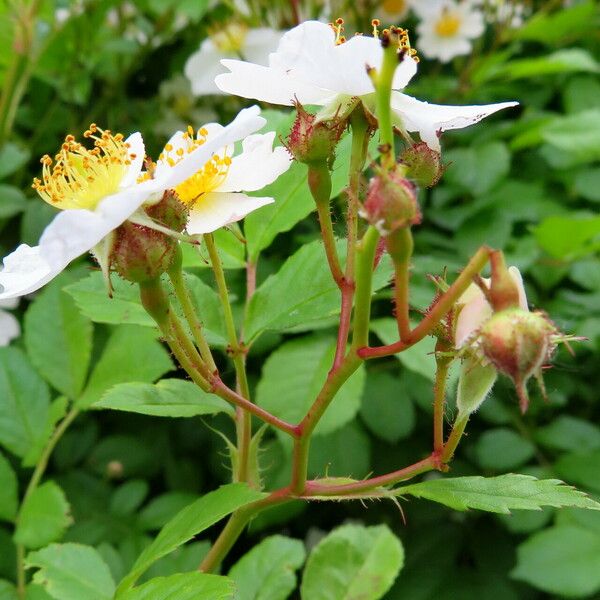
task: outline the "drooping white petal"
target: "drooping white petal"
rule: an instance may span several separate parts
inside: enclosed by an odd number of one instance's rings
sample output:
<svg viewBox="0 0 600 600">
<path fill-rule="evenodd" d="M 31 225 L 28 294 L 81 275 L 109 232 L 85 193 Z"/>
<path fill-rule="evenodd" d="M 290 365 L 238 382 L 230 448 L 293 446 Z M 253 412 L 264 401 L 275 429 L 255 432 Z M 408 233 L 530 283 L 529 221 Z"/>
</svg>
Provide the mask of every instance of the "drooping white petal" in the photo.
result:
<svg viewBox="0 0 600 600">
<path fill-rule="evenodd" d="M 291 166 L 291 158 L 286 149 L 280 146 L 273 149 L 273 144 L 276 132 L 270 132 L 266 134 L 257 134 L 250 136 L 243 141 L 242 148 L 242 153 L 237 156 L 233 157 L 225 180 L 214 192 L 226 192 L 257 191 L 274 181 Z"/>
<path fill-rule="evenodd" d="M 20 335 L 20 326 L 18 321 L 15 316 L 10 313 L 0 309 L 0 346 L 7 346 L 10 342 L 12 340 L 16 338 Z"/>
<path fill-rule="evenodd" d="M 392 93 L 392 109 L 402 121 L 408 131 L 419 133 L 421 137 L 432 149 L 439 150 L 440 148 L 438 133 L 448 130 L 464 128 L 474 124 L 486 117 L 502 109 L 518 105 L 518 102 L 507 102 L 485 105 L 459 106 L 431 104 L 401 93 L 396 92 Z"/>
<path fill-rule="evenodd" d="M 216 76 L 224 72 L 224 69 L 220 62 L 221 59 L 228 57 L 234 57 L 233 53 L 226 53 L 216 47 L 211 39 L 207 38 L 202 43 L 199 50 L 192 54 L 188 59 L 184 67 L 184 73 L 191 84 L 192 93 L 197 96 L 213 94 L 222 94 L 223 92 L 216 86 L 214 81 Z"/>
<path fill-rule="evenodd" d="M 253 211 L 261 207 L 274 202 L 274 198 L 264 197 L 254 197 L 239 193 L 214 192 L 203 195 L 200 199 L 191 209 L 187 226 L 188 234 L 201 234 L 213 232 L 226 225 L 240 220 Z"/>
<path fill-rule="evenodd" d="M 45 229 L 40 239 L 39 245 L 40 253 L 52 268 L 61 267 L 60 270 L 64 269 L 71 261 L 90 250 L 112 231 L 118 227 L 141 206 L 155 189 L 152 181 L 130 188 L 104 198 L 93 211 L 82 209 L 72 209 L 61 211 Z"/>
<path fill-rule="evenodd" d="M 142 136 L 138 131 L 128 137 L 124 142 L 129 145 L 129 154 L 134 156 L 130 164 L 126 173 L 119 186 L 120 190 L 135 184 L 142 170 L 145 154 L 145 147 Z"/>
<path fill-rule="evenodd" d="M 238 60 L 227 60 L 220 61 L 231 72 L 217 76 L 215 83 L 223 92 L 247 98 L 254 99 L 274 104 L 291 106 L 295 98 L 303 104 L 323 104 L 335 95 L 329 90 L 320 88 L 314 84 L 304 82 L 283 71 Z"/>
<path fill-rule="evenodd" d="M 242 110 L 231 123 L 221 129 L 217 135 L 210 136 L 205 143 L 194 150 L 185 154 L 181 160 L 172 167 L 168 168 L 163 168 L 155 173 L 156 184 L 163 189 L 173 188 L 187 179 L 200 169 L 210 158 L 217 151 L 244 138 L 262 128 L 267 121 L 261 116 L 258 105 Z"/>
<path fill-rule="evenodd" d="M 59 263 L 52 264 L 41 254 L 39 246 L 31 247 L 23 243 L 14 251 L 3 259 L 3 267 L 0 271 L 0 299 L 16 298 L 36 291 L 56 276 L 65 268 L 67 264 Z"/>
</svg>

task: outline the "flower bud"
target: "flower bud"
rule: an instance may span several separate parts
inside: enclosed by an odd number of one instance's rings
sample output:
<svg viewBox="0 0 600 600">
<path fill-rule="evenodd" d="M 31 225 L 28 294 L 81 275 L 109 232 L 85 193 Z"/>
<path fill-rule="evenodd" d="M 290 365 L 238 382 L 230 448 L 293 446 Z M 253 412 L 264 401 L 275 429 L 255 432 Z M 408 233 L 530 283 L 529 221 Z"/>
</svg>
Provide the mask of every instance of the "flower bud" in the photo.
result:
<svg viewBox="0 0 600 600">
<path fill-rule="evenodd" d="M 542 312 L 527 312 L 520 308 L 510 308 L 496 313 L 482 325 L 479 335 L 480 348 L 487 360 L 499 371 L 509 376 L 516 386 L 522 412 L 526 412 L 528 405 L 528 397 L 526 389 L 527 382 L 533 375 L 541 381 L 541 367 L 550 358 L 555 346 L 554 337 L 557 332 L 554 326 Z"/>
<path fill-rule="evenodd" d="M 387 236 L 395 230 L 420 223 L 421 217 L 420 209 L 417 200 L 415 186 L 407 179 L 398 173 L 393 171 L 388 173 L 383 172 L 373 177 L 370 181 L 366 200 L 364 204 L 362 214 L 370 223 L 378 228 L 383 236 Z"/>
<path fill-rule="evenodd" d="M 296 102 L 297 115 L 285 145 L 293 158 L 302 163 L 327 162 L 330 167 L 333 163 L 335 149 L 345 128 L 345 121 L 337 118 L 326 121 L 317 121 L 316 116 L 307 112 L 300 104 Z"/>
<path fill-rule="evenodd" d="M 112 251 L 111 260 L 111 265 L 119 275 L 128 280 L 137 283 L 142 283 L 155 279 L 168 270 L 177 252 L 178 244 L 177 240 L 165 234 L 141 225 L 136 224 L 126 221 L 115 232 L 115 240 Z"/>
<path fill-rule="evenodd" d="M 491 390 L 497 378 L 497 371 L 493 366 L 480 362 L 475 355 L 467 355 L 462 361 L 458 384 L 456 404 L 460 414 L 468 415 L 476 411 L 481 405 Z"/>
<path fill-rule="evenodd" d="M 440 153 L 432 149 L 424 142 L 419 142 L 405 149 L 400 155 L 400 161 L 406 168 L 406 175 L 420 187 L 432 187 L 437 184 L 443 174 L 444 168 L 441 162 L 441 157 Z"/>
<path fill-rule="evenodd" d="M 145 207 L 145 213 L 160 224 L 175 232 L 182 232 L 187 224 L 188 214 L 188 209 L 179 199 L 176 193 L 172 190 L 166 190 L 163 195 L 160 201 L 156 203 Z"/>
</svg>

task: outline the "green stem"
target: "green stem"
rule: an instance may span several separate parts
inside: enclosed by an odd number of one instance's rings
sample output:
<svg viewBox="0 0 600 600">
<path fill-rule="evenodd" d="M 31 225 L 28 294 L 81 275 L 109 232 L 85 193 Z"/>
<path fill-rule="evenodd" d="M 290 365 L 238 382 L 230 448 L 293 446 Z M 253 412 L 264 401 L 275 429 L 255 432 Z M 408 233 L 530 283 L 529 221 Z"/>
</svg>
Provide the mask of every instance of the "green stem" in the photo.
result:
<svg viewBox="0 0 600 600">
<path fill-rule="evenodd" d="M 448 312 L 459 298 L 466 290 L 472 282 L 474 277 L 482 270 L 488 260 L 490 249 L 483 245 L 477 252 L 447 291 L 439 297 L 426 316 L 410 334 L 406 340 L 401 340 L 392 344 L 374 348 L 363 347 L 358 350 L 359 357 L 366 359 L 391 355 L 402 351 L 415 344 L 428 335 L 431 331 Z"/>
<path fill-rule="evenodd" d="M 67 429 L 80 413 L 79 409 L 73 406 L 56 428 L 46 444 L 35 467 L 27 487 L 21 503 L 21 509 L 37 487 L 46 470 L 51 455 L 60 439 L 61 439 Z M 26 582 L 24 562 L 25 554 L 25 549 L 23 545 L 17 543 L 16 547 L 17 561 L 17 592 L 20 599 L 25 598 L 26 590 Z M 15 522 L 18 524 L 20 515 Z"/>
<path fill-rule="evenodd" d="M 452 360 L 452 358 L 444 354 L 450 349 L 446 342 L 439 340 L 436 346 L 436 376 L 434 386 L 433 424 L 434 444 L 434 453 L 441 457 L 444 446 L 444 416 L 445 408 L 446 388 L 448 373 Z"/>
<path fill-rule="evenodd" d="M 174 291 L 186 319 L 189 325 L 203 360 L 213 372 L 217 372 L 217 368 L 211 351 L 202 331 L 202 326 L 195 309 L 187 286 L 185 282 L 180 260 L 169 270 L 168 274 L 173 285 Z"/>
<path fill-rule="evenodd" d="M 375 227 L 370 225 L 357 248 L 356 282 L 355 305 L 355 310 L 353 326 L 353 337 L 352 346 L 355 351 L 359 348 L 368 344 L 372 289 L 372 282 L 374 266 L 374 259 L 380 235 Z"/>
<path fill-rule="evenodd" d="M 238 339 L 223 267 L 212 234 L 206 234 L 204 237 L 216 282 L 224 314 L 229 346 L 232 354 L 239 392 L 246 400 L 250 401 L 250 395 L 245 364 L 245 352 Z M 235 475 L 235 481 L 247 481 L 248 477 L 250 447 L 252 435 L 251 413 L 238 406 L 236 410 L 236 431 L 238 455 L 238 471 Z"/>
<path fill-rule="evenodd" d="M 467 414 L 462 415 L 459 413 L 449 437 L 444 447 L 442 455 L 442 462 L 445 463 L 449 462 L 452 458 L 459 444 L 469 419 L 469 415 Z"/>
<path fill-rule="evenodd" d="M 404 341 L 410 337 L 409 303 L 410 265 L 414 244 L 410 227 L 404 227 L 388 235 L 387 246 L 394 263 L 394 293 L 396 318 L 400 340 Z"/>
<path fill-rule="evenodd" d="M 199 566 L 199 570 L 203 572 L 209 573 L 218 568 L 222 561 L 230 550 L 241 534 L 250 520 L 264 509 L 277 504 L 281 504 L 290 501 L 289 488 L 282 488 L 265 498 L 252 503 L 238 510 L 231 515 L 226 525 Z"/>
</svg>

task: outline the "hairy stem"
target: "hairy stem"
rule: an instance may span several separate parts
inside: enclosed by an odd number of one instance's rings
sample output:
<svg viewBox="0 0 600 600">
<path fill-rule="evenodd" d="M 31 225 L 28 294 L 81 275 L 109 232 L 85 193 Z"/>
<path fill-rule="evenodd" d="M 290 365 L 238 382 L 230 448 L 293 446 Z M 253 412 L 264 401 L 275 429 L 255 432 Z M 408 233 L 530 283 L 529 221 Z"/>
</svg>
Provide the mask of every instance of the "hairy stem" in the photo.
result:
<svg viewBox="0 0 600 600">
<path fill-rule="evenodd" d="M 472 282 L 473 278 L 482 270 L 488 259 L 490 251 L 488 247 L 483 246 L 477 252 L 447 291 L 440 296 L 428 313 L 414 330 L 410 334 L 406 340 L 401 340 L 392 344 L 374 348 L 363 347 L 358 350 L 359 357 L 366 359 L 391 355 L 403 351 L 418 342 L 431 332 L 439 322 L 451 309 L 454 304 L 465 291 Z"/>
<path fill-rule="evenodd" d="M 68 428 L 80 413 L 79 409 L 73 406 L 68 412 L 56 428 L 46 444 L 35 467 L 23 497 L 21 504 L 21 509 L 39 484 L 46 470 L 51 455 L 60 439 Z M 20 599 L 25 598 L 26 592 L 26 582 L 24 562 L 25 552 L 25 548 L 20 544 L 16 544 L 17 566 L 17 594 Z M 17 517 L 17 525 L 19 521 L 19 517 Z"/>
<path fill-rule="evenodd" d="M 433 426 L 434 448 L 434 453 L 441 455 L 444 445 L 444 420 L 446 389 L 447 380 L 449 368 L 452 362 L 452 358 L 444 353 L 450 349 L 446 342 L 439 340 L 436 346 L 436 376 L 434 385 Z"/>
</svg>

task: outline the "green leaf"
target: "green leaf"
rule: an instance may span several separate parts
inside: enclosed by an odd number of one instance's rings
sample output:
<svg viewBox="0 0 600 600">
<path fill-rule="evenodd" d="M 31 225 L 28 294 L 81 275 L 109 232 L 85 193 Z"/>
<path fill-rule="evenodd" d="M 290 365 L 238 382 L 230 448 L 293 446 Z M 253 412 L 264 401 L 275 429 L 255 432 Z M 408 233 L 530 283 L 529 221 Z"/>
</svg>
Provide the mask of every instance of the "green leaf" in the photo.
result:
<svg viewBox="0 0 600 600">
<path fill-rule="evenodd" d="M 509 514 L 511 510 L 539 510 L 544 506 L 562 507 L 567 506 L 596 510 L 600 510 L 600 504 L 591 499 L 581 492 L 556 479 L 540 480 L 530 476 L 515 474 L 506 474 L 501 476 L 485 478 L 480 476 L 449 478 L 441 478 L 401 487 L 395 489 L 396 496 L 411 495 L 443 504 L 457 510 L 466 510 L 472 508 L 491 512 Z"/>
<path fill-rule="evenodd" d="M 26 560 L 27 568 L 38 567 L 33 577 L 34 583 L 43 585 L 48 593 L 57 600 L 112 600 L 114 592 L 115 585 L 108 567 L 96 550 L 91 547 L 73 543 L 54 544 L 35 552 L 29 553 Z"/>
<path fill-rule="evenodd" d="M 152 330 L 138 326 L 123 325 L 114 329 L 102 353 L 91 374 L 86 388 L 77 403 L 80 408 L 87 408 L 101 397 L 104 392 L 116 384 L 133 381 L 146 382 L 152 382 L 174 368 L 166 350 L 156 339 Z"/>
<path fill-rule="evenodd" d="M 596 73 L 600 71 L 598 63 L 588 51 L 580 48 L 567 48 L 558 50 L 546 56 L 531 58 L 513 59 L 485 73 L 485 78 L 479 81 L 478 84 L 491 79 L 515 80 L 567 73 L 583 72 Z"/>
<path fill-rule="evenodd" d="M 509 172 L 510 166 L 510 153 L 506 145 L 497 141 L 466 148 L 460 148 L 452 149 L 446 153 L 445 160 L 449 165 L 444 175 L 445 182 L 458 186 L 467 192 L 476 196 L 485 194 Z"/>
<path fill-rule="evenodd" d="M 600 216 L 581 217 L 553 216 L 547 218 L 538 226 L 534 230 L 534 234 L 539 246 L 554 258 L 573 258 L 594 252 L 599 247 L 600 223 Z"/>
<path fill-rule="evenodd" d="M 329 338 L 308 336 L 286 342 L 271 354 L 264 365 L 262 376 L 256 391 L 256 403 L 278 417 L 292 423 L 299 422 L 313 402 L 325 381 L 332 364 L 335 351 L 335 342 Z M 326 434 L 336 430 L 353 419 L 359 409 L 364 381 L 364 369 L 362 365 L 344 384 L 316 427 L 315 434 Z"/>
<path fill-rule="evenodd" d="M 8 460 L 0 452 L 0 520 L 14 521 L 17 513 L 18 503 L 18 484 L 16 476 Z"/>
<path fill-rule="evenodd" d="M 228 403 L 216 396 L 205 392 L 191 382 L 179 379 L 163 379 L 154 385 L 142 383 L 125 383 L 119 384 L 109 389 L 98 402 L 94 403 L 93 408 L 103 408 L 156 416 L 175 417 L 189 417 L 224 412 L 228 414 L 234 414 L 234 410 Z"/>
<path fill-rule="evenodd" d="M 8 581 L 4 580 L 0 580 L 0 600 L 19 600 L 19 596 L 18 596 L 16 588 L 13 584 Z"/>
<path fill-rule="evenodd" d="M 52 481 L 48 481 L 33 490 L 21 507 L 14 536 L 15 542 L 29 548 L 40 548 L 60 539 L 72 521 L 69 513 L 70 507 L 62 489 Z"/>
<path fill-rule="evenodd" d="M 141 305 L 138 287 L 120 278 L 113 277 L 114 294 L 112 298 L 108 297 L 104 280 L 101 273 L 97 272 L 84 279 L 65 288 L 66 292 L 72 295 L 83 314 L 95 322 L 114 324 L 130 324 L 156 328 L 156 324 Z M 214 289 L 194 275 L 186 274 L 186 281 L 189 287 L 193 303 L 204 326 L 204 332 L 209 343 L 213 344 L 226 345 L 226 337 L 222 312 L 218 296 Z M 163 282 L 172 299 L 172 304 L 175 311 L 180 314 L 179 306 L 173 297 L 172 288 L 164 276 Z"/>
<path fill-rule="evenodd" d="M 517 553 L 517 565 L 511 573 L 512 577 L 524 581 L 537 588 L 559 596 L 589 598 L 600 589 L 600 535 L 596 532 L 573 526 L 557 526 L 537 533 L 518 546 Z"/>
<path fill-rule="evenodd" d="M 343 477 L 362 478 L 367 476 L 371 469 L 371 441 L 369 436 L 355 420 L 327 435 L 317 436 L 312 439 L 308 465 L 308 470 L 310 477 L 337 476 Z"/>
<path fill-rule="evenodd" d="M 144 501 L 148 494 L 149 490 L 149 484 L 144 479 L 133 479 L 125 482 L 116 489 L 110 500 L 109 508 L 111 513 L 116 515 L 123 516 L 133 515 Z"/>
<path fill-rule="evenodd" d="M 434 355 L 435 339 L 432 337 L 426 337 L 422 341 L 399 353 L 394 355 L 401 363 L 404 367 L 421 375 L 432 381 L 434 380 L 436 368 Z M 399 338 L 398 330 L 396 320 L 392 318 L 382 318 L 372 320 L 370 324 L 370 328 L 384 344 L 391 344 L 397 342 Z"/>
<path fill-rule="evenodd" d="M 303 600 L 376 600 L 383 597 L 395 580 L 404 563 L 404 551 L 398 538 L 384 525 L 369 527 L 358 525 L 346 525 L 336 529 L 323 539 L 312 551 L 307 562 L 302 581 L 301 596 Z"/>
<path fill-rule="evenodd" d="M 263 494 L 241 483 L 225 485 L 216 490 L 205 495 L 183 509 L 168 523 L 163 528 L 155 539 L 139 556 L 128 575 L 121 582 L 118 589 L 121 593 L 129 589 L 146 569 L 157 560 L 172 551 L 227 515 L 245 505 L 262 498 Z"/>
<path fill-rule="evenodd" d="M 177 574 L 166 577 L 157 577 L 142 585 L 117 596 L 117 600 L 237 600 L 235 583 L 226 577 L 195 572 Z"/>
<path fill-rule="evenodd" d="M 582 486 L 600 493 L 600 450 L 596 449 L 589 452 L 578 452 L 561 456 L 555 464 L 556 472 L 570 482 Z"/>
<path fill-rule="evenodd" d="M 73 299 L 62 290 L 63 278 L 54 282 L 38 295 L 26 312 L 24 337 L 27 350 L 32 362 L 49 383 L 63 394 L 72 399 L 76 398 L 83 388 L 91 356 L 93 332 L 91 321 L 80 313 Z"/>
<path fill-rule="evenodd" d="M 221 228 L 213 233 L 214 238 L 218 253 L 224 269 L 239 269 L 246 268 L 245 247 L 242 241 L 235 236 L 232 232 L 225 228 Z M 206 252 L 201 248 L 199 252 L 198 247 L 191 244 L 184 243 L 180 245 L 183 258 L 182 266 L 185 268 L 211 268 L 210 260 Z"/>
<path fill-rule="evenodd" d="M 475 453 L 478 463 L 484 468 L 499 470 L 503 471 L 517 467 L 525 463 L 535 455 L 535 446 L 530 442 L 511 429 L 505 428 L 496 428 L 484 432 L 479 438 L 475 447 Z"/>
<path fill-rule="evenodd" d="M 16 348 L 5 347 L 0 349 L 0 443 L 17 456 L 22 457 L 26 455 L 30 448 L 36 444 L 39 437 L 44 433 L 49 414 L 50 398 L 48 387 L 33 368 L 24 353 Z"/>
<path fill-rule="evenodd" d="M 570 79 L 563 91 L 563 102 L 567 113 L 576 113 L 583 112 L 591 108 L 600 108 L 600 83 L 597 77 L 583 75 Z"/>
<path fill-rule="evenodd" d="M 576 192 L 586 199 L 595 202 L 600 202 L 600 168 L 591 168 L 589 169 L 580 171 L 575 177 L 574 186 Z"/>
<path fill-rule="evenodd" d="M 568 163 L 586 163 L 600 161 L 600 109 L 596 108 L 566 116 L 556 118 L 543 127 L 541 133 L 543 139 L 557 151 L 568 153 Z"/>
<path fill-rule="evenodd" d="M 173 491 L 161 495 L 151 500 L 140 512 L 138 518 L 138 525 L 144 530 L 157 530 L 161 528 L 181 510 L 198 498 L 194 494 L 189 493 Z"/>
<path fill-rule="evenodd" d="M 4 144 L 0 150 L 0 179 L 2 179 L 13 173 L 26 164 L 30 156 L 30 152 L 25 148 L 11 142 L 9 142 Z"/>
<path fill-rule="evenodd" d="M 305 559 L 305 552 L 304 545 L 301 541 L 278 535 L 274 535 L 263 540 L 240 559 L 230 570 L 228 575 L 237 585 L 239 600 L 286 600 L 296 586 L 296 577 L 294 572 L 301 567 Z"/>
<path fill-rule="evenodd" d="M 321 325 L 340 312 L 340 292 L 331 275 L 328 266 L 322 241 L 316 240 L 303 246 L 288 259 L 276 274 L 272 275 L 257 289 L 250 302 L 247 313 L 245 327 L 247 341 L 252 341 L 265 330 L 282 331 L 294 328 L 298 331 L 311 330 Z M 380 289 L 387 284 L 392 273 L 391 263 L 387 255 L 380 263 L 375 273 L 373 285 L 374 290 Z M 344 243 L 340 240 L 337 244 L 340 260 L 344 260 Z"/>
<path fill-rule="evenodd" d="M 25 209 L 26 203 L 26 198 L 22 191 L 17 187 L 4 184 L 0 184 L 0 219 L 8 219 L 21 212 Z"/>
<path fill-rule="evenodd" d="M 395 443 L 409 435 L 414 428 L 416 419 L 415 409 L 407 389 L 405 380 L 386 373 L 369 372 L 360 410 L 360 416 L 374 435 L 390 443 Z"/>
<path fill-rule="evenodd" d="M 536 429 L 535 434 L 535 438 L 538 443 L 549 448 L 564 451 L 568 451 L 583 452 L 600 448 L 600 428 L 596 425 L 585 420 L 565 415 L 561 415 L 554 420 L 548 425 Z"/>
</svg>

